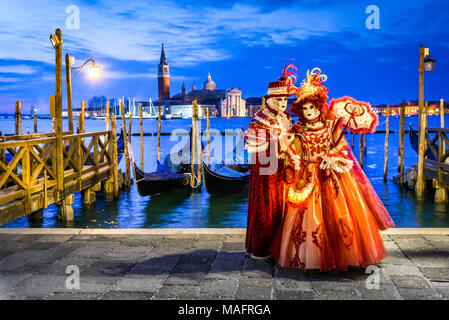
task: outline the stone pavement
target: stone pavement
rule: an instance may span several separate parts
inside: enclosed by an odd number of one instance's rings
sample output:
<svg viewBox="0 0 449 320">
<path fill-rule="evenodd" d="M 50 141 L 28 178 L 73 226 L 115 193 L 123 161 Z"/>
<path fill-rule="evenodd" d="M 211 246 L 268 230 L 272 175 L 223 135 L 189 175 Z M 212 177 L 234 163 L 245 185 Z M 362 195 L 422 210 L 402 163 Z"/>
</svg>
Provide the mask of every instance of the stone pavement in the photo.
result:
<svg viewBox="0 0 449 320">
<path fill-rule="evenodd" d="M 100 230 L 78 229 L 0 229 L 0 299 L 240 299 L 449 299 L 449 229 L 394 229 L 382 234 L 389 256 L 377 265 L 374 271 L 356 270 L 326 273 L 282 269 L 265 260 L 256 260 L 246 255 L 244 247 L 245 229 L 239 229 L 117 229 Z M 71 289 L 76 282 L 77 269 L 79 272 L 80 289 Z M 372 288 L 378 278 L 379 289 Z"/>
</svg>

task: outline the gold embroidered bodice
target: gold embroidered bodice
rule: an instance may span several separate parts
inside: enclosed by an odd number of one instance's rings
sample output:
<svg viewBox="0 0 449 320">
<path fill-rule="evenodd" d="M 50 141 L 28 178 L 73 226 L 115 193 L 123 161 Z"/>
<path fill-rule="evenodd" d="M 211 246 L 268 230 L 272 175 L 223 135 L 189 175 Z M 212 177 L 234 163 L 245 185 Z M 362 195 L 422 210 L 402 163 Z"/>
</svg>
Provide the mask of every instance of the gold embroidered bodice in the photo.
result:
<svg viewBox="0 0 449 320">
<path fill-rule="evenodd" d="M 308 161 L 315 161 L 319 157 L 321 157 L 325 154 L 331 149 L 332 145 L 332 138 L 334 121 L 328 120 L 323 126 L 312 129 L 313 128 L 307 128 L 303 133 L 298 135 L 300 139 L 301 143 L 302 159 Z"/>
</svg>

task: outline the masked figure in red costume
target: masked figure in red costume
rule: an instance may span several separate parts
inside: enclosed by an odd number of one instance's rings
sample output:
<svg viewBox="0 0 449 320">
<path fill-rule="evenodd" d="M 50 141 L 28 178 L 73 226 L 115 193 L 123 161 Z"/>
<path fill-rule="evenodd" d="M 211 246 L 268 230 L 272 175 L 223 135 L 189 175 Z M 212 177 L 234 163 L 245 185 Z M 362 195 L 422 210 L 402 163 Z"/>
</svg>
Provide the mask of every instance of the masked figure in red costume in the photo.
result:
<svg viewBox="0 0 449 320">
<path fill-rule="evenodd" d="M 299 116 L 299 121 L 293 126 L 294 138 L 292 145 L 301 158 L 300 170 L 296 169 L 286 160 L 286 177 L 287 185 L 286 208 L 281 225 L 270 250 L 273 258 L 280 266 L 303 269 L 318 269 L 322 271 L 345 270 L 350 266 L 365 267 L 378 262 L 387 255 L 379 232 L 395 225 L 352 153 L 342 133 L 342 126 L 357 132 L 373 132 L 377 123 L 377 116 L 372 113 L 369 104 L 346 97 L 331 101 L 331 107 L 327 103 L 327 89 L 322 83 L 328 78 L 316 68 L 311 71 L 296 92 L 296 101 L 290 110 Z M 339 111 L 343 115 L 350 115 L 348 120 L 340 116 Z M 339 110 L 336 105 L 342 106 Z"/>
<path fill-rule="evenodd" d="M 293 94 L 289 91 L 293 88 L 293 81 L 289 76 L 288 65 L 283 72 L 283 76 L 278 81 L 270 82 L 266 98 L 266 107 L 258 112 L 245 132 L 246 148 L 252 155 L 251 170 L 248 203 L 247 230 L 246 239 L 246 252 L 256 258 L 266 258 L 270 257 L 269 248 L 281 222 L 283 208 L 284 186 L 284 155 L 292 151 L 291 144 L 294 136 L 290 132 L 292 123 L 289 114 L 285 112 L 287 107 L 287 98 Z M 299 167 L 299 158 L 292 154 L 288 158 L 296 161 Z"/>
</svg>

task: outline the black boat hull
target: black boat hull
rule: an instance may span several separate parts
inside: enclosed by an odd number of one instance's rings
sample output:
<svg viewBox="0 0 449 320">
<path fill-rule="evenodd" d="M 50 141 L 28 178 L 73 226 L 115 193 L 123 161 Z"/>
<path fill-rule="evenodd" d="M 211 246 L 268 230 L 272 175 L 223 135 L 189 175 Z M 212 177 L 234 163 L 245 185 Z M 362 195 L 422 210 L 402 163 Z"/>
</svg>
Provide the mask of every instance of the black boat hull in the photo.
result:
<svg viewBox="0 0 449 320">
<path fill-rule="evenodd" d="M 419 139 L 418 135 L 412 128 L 410 124 L 409 131 L 409 136 L 411 145 L 414 150 L 418 153 Z M 429 151 L 427 154 L 427 159 L 436 161 L 436 159 L 433 154 L 433 153 Z M 438 150 L 438 144 L 435 144 L 436 150 Z"/>
<path fill-rule="evenodd" d="M 229 193 L 238 192 L 243 190 L 247 188 L 249 184 L 250 175 L 249 174 L 239 177 L 229 177 L 218 174 L 206 165 L 203 160 L 202 165 L 202 170 L 203 176 L 204 186 L 207 192 L 212 194 L 225 193 Z"/>
<path fill-rule="evenodd" d="M 140 196 L 147 196 L 171 192 L 179 190 L 188 188 L 189 184 L 188 175 L 184 175 L 169 173 L 168 172 L 165 176 L 163 171 L 158 171 L 151 173 L 145 173 L 141 170 L 135 165 L 133 165 L 134 173 L 135 180 L 138 192 Z"/>
</svg>

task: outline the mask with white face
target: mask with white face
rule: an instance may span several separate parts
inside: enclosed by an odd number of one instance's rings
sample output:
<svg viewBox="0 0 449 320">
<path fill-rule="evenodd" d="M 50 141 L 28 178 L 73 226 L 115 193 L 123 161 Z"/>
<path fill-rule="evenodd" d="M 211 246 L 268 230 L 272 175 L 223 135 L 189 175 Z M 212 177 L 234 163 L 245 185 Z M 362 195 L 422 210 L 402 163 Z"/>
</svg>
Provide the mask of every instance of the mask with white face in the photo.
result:
<svg viewBox="0 0 449 320">
<path fill-rule="evenodd" d="M 319 111 L 312 103 L 308 103 L 304 105 L 303 105 L 302 109 L 303 115 L 306 120 L 311 121 L 315 120 L 319 117 L 320 113 L 320 109 Z"/>
<path fill-rule="evenodd" d="M 267 104 L 273 109 L 280 112 L 284 112 L 286 110 L 287 106 L 287 97 L 272 97 L 267 99 Z"/>
</svg>

